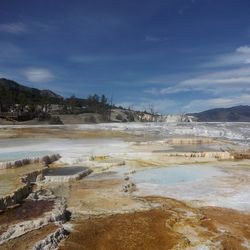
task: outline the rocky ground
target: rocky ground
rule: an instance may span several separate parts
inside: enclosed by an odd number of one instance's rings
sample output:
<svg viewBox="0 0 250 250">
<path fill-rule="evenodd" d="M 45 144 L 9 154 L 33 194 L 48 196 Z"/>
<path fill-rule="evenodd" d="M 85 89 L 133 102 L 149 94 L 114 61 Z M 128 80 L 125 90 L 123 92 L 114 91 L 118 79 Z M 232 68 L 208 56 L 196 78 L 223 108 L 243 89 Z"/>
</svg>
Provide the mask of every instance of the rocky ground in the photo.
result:
<svg viewBox="0 0 250 250">
<path fill-rule="evenodd" d="M 90 217 L 86 219 L 79 219 L 75 221 L 74 231 L 70 233 L 69 237 L 62 243 L 60 249 L 249 249 L 249 232 L 250 226 L 248 222 L 250 218 L 249 215 L 242 214 L 236 211 L 213 207 L 207 207 L 199 209 L 188 206 L 184 203 L 178 201 L 160 197 L 147 197 L 145 202 L 151 202 L 160 206 L 146 211 L 137 211 L 129 213 L 98 217 Z"/>
<path fill-rule="evenodd" d="M 213 249 L 250 249 L 250 214 L 248 208 L 248 197 L 250 170 L 247 147 L 226 138 L 216 138 L 200 136 L 163 136 L 158 134 L 154 130 L 146 134 L 138 130 L 133 132 L 122 129 L 114 129 L 110 126 L 106 129 L 95 128 L 63 127 L 58 127 L 36 127 L 4 128 L 0 129 L 0 136 L 7 139 L 14 138 L 58 138 L 71 140 L 72 144 L 78 143 L 78 147 L 74 148 L 69 152 L 61 151 L 62 157 L 58 162 L 51 164 L 50 168 L 59 168 L 66 165 L 71 154 L 77 150 L 81 151 L 70 160 L 80 165 L 89 167 L 93 172 L 89 175 L 79 180 L 73 180 L 65 182 L 47 182 L 40 176 L 32 186 L 29 196 L 18 204 L 0 213 L 0 249 L 98 249 L 103 250 L 109 249 Z M 165 186 L 154 186 L 155 195 L 151 195 L 141 185 L 134 182 L 133 176 L 143 170 L 174 166 L 177 164 L 184 166 L 195 165 L 200 167 L 212 165 L 227 175 L 205 179 L 204 183 L 197 182 L 192 192 L 195 198 L 189 199 L 184 196 L 191 184 L 177 183 L 176 189 L 184 187 L 183 192 L 175 193 L 173 186 L 168 186 L 167 191 L 173 189 L 171 199 L 164 190 Z M 233 197 L 233 202 L 237 205 L 235 209 L 225 207 L 224 196 Z M 87 144 L 83 144 L 79 148 L 79 139 L 86 140 Z M 216 191 L 211 197 L 210 186 L 215 187 Z M 205 189 L 204 197 L 195 195 Z M 110 139 L 111 148 L 107 143 L 106 138 Z M 86 148 L 97 148 L 94 152 Z M 179 200 L 173 197 L 179 193 Z M 105 140 L 96 140 L 96 138 L 105 138 Z"/>
</svg>

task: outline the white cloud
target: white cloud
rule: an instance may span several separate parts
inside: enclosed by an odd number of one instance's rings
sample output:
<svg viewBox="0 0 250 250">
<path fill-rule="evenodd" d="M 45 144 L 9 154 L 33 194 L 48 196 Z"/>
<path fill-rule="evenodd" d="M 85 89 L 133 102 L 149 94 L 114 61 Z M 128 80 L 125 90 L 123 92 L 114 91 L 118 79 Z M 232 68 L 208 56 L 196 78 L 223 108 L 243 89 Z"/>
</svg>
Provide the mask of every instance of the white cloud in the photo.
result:
<svg viewBox="0 0 250 250">
<path fill-rule="evenodd" d="M 159 76 L 153 79 L 150 79 L 145 82 L 152 84 L 161 84 L 161 87 L 153 87 L 144 91 L 146 93 L 154 95 L 168 95 L 178 93 L 183 93 L 183 100 L 179 102 L 186 103 L 184 93 L 191 92 L 194 99 L 182 107 L 181 112 L 196 112 L 219 107 L 229 107 L 237 105 L 250 105 L 250 64 L 250 46 L 243 46 L 236 49 L 235 52 L 219 55 L 197 69 L 207 73 L 189 73 L 186 75 L 181 75 L 182 81 L 179 76 L 163 75 Z M 194 91 L 202 91 L 204 98 L 202 99 L 198 96 L 194 96 Z M 178 112 L 177 108 L 172 108 Z"/>
<path fill-rule="evenodd" d="M 241 46 L 243 47 L 239 47 L 234 51 L 235 52 L 218 55 L 212 59 L 202 64 L 201 65 L 202 68 L 216 68 L 221 67 L 226 68 L 224 67 L 241 66 L 250 63 L 250 47 L 248 46 Z"/>
<path fill-rule="evenodd" d="M 20 34 L 28 32 L 28 30 L 26 26 L 22 23 L 20 22 L 16 22 L 18 23 L 8 23 L 0 24 L 0 32 L 3 32 L 13 34 Z"/>
<path fill-rule="evenodd" d="M 41 83 L 48 82 L 54 79 L 55 77 L 53 73 L 49 70 L 44 68 L 29 68 L 22 71 L 23 75 L 27 78 L 28 81 L 35 83 Z"/>
<path fill-rule="evenodd" d="M 250 46 L 242 46 L 238 48 L 237 47 L 236 52 L 242 53 L 246 53 L 249 54 L 250 52 Z"/>
<path fill-rule="evenodd" d="M 162 95 L 173 94 L 182 92 L 197 91 L 202 91 L 207 93 L 220 94 L 229 92 L 233 92 L 238 93 L 244 91 L 242 90 L 250 89 L 250 67 L 243 67 L 235 69 L 227 70 L 223 70 L 186 79 L 187 80 L 180 81 L 175 85 L 165 87 L 161 88 L 155 88 L 147 89 L 143 92 L 150 94 L 155 95 Z M 163 80 L 165 79 L 166 85 L 168 81 L 164 75 Z M 163 83 L 164 81 L 160 82 Z"/>
<path fill-rule="evenodd" d="M 237 48 L 235 52 L 230 54 L 219 55 L 214 59 L 202 65 L 202 68 L 209 68 L 210 73 L 198 74 L 197 76 L 193 76 L 184 80 L 171 79 L 171 76 L 160 76 L 154 79 L 147 81 L 149 83 L 153 83 L 164 84 L 168 87 L 160 88 L 153 88 L 145 90 L 146 93 L 163 95 L 167 94 L 171 94 L 181 92 L 185 92 L 197 90 L 216 94 L 225 92 L 229 92 L 233 90 L 238 93 L 242 91 L 250 88 L 250 66 L 247 64 L 250 64 L 250 46 L 243 46 L 238 48 Z M 175 86 L 170 84 L 172 82 L 176 82 Z M 211 67 L 216 68 L 211 70 Z"/>
<path fill-rule="evenodd" d="M 144 92 L 150 94 L 155 95 L 159 95 L 172 94 L 180 92 L 185 92 L 190 91 L 190 88 L 184 87 L 178 85 L 176 86 L 172 86 L 164 88 L 156 89 L 158 88 L 153 88 L 144 90 Z"/>
<path fill-rule="evenodd" d="M 246 64 L 249 64 L 250 56 L 250 54 L 246 53 L 229 53 L 231 54 L 226 54 L 217 56 L 215 59 L 204 63 L 200 66 L 203 68 L 212 68 L 225 67 L 238 66 Z"/>
<path fill-rule="evenodd" d="M 183 107 L 183 110 L 185 110 L 185 112 L 198 112 L 203 111 L 209 109 L 218 108 L 225 108 L 240 105 L 249 105 L 250 103 L 250 94 L 241 94 L 243 95 L 234 96 L 222 97 L 218 98 L 204 99 L 199 99 L 191 101 L 191 102 Z"/>
<path fill-rule="evenodd" d="M 219 71 L 204 75 L 200 75 L 200 76 L 182 81 L 179 85 L 181 86 L 190 87 L 203 87 L 201 88 L 208 87 L 229 87 L 236 88 L 249 86 L 250 88 L 250 67 L 241 67 L 241 68 L 225 70 Z"/>
</svg>

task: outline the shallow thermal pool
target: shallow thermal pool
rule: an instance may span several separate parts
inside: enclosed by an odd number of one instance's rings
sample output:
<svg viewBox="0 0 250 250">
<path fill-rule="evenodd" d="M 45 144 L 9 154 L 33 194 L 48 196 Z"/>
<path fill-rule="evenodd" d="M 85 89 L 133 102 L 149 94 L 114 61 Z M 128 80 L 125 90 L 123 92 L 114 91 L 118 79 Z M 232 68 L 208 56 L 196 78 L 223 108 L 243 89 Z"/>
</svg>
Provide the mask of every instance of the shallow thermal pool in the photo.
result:
<svg viewBox="0 0 250 250">
<path fill-rule="evenodd" d="M 198 205 L 218 206 L 236 209 L 249 212 L 250 210 L 250 195 L 249 191 L 250 185 L 249 178 L 250 180 L 250 172 L 243 167 L 239 166 L 233 170 L 231 170 L 226 167 L 216 167 L 209 165 L 184 165 L 171 167 L 153 168 L 137 172 L 131 176 L 132 181 L 136 184 L 137 189 L 135 193 L 136 195 L 143 196 L 154 195 L 166 197 L 187 201 L 191 201 Z"/>
<path fill-rule="evenodd" d="M 172 167 L 164 167 L 158 168 L 148 169 L 141 171 L 136 172 L 132 177 L 132 180 L 136 183 L 140 183 L 161 184 L 173 184 L 186 182 L 190 182 L 215 176 L 219 176 L 224 174 L 221 170 L 214 167 L 208 166 L 176 166 Z"/>
<path fill-rule="evenodd" d="M 155 153 L 174 152 L 219 152 L 227 149 L 229 146 L 232 147 L 232 145 L 226 144 L 217 144 L 219 145 L 213 144 L 191 144 L 175 145 L 171 145 L 170 143 L 170 147 L 172 148 L 165 150 L 156 150 L 152 151 Z"/>
<path fill-rule="evenodd" d="M 13 152 L 0 152 L 0 161 L 10 161 L 23 159 L 28 158 L 35 158 L 42 157 L 47 155 L 52 154 L 52 151 L 15 151 Z"/>
<path fill-rule="evenodd" d="M 111 151 L 116 153 L 123 152 L 128 149 L 128 143 L 124 142 L 120 139 L 92 138 L 73 139 L 51 138 L 52 139 L 47 138 L 16 138 L 12 139 L 0 139 L 0 162 L 3 161 L 17 160 L 27 158 L 32 158 L 41 157 L 47 155 L 55 154 L 59 154 L 63 157 L 59 161 L 70 164 L 75 164 L 80 161 L 84 161 L 89 158 L 90 155 L 108 155 Z"/>
<path fill-rule="evenodd" d="M 74 175 L 83 171 L 87 169 L 87 167 L 76 166 L 72 166 L 70 167 L 65 167 L 55 168 L 51 168 L 47 170 L 45 175 L 48 176 L 63 176 Z"/>
</svg>

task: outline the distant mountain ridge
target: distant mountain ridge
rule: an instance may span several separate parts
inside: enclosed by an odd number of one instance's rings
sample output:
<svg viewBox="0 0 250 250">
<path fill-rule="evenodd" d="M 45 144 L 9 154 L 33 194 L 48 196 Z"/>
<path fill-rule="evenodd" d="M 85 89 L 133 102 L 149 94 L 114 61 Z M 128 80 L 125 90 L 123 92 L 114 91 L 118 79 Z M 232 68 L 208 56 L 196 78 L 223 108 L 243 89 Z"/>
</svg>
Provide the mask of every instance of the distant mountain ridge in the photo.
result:
<svg viewBox="0 0 250 250">
<path fill-rule="evenodd" d="M 41 90 L 25 86 L 14 81 L 3 78 L 0 78 L 0 123 L 8 124 L 8 122 L 31 122 L 31 124 L 38 124 L 42 123 L 55 124 L 72 124 L 89 123 L 112 122 L 130 122 L 135 121 L 139 122 L 156 121 L 159 115 L 150 113 L 146 111 L 135 111 L 121 107 L 117 107 L 104 95 L 98 96 L 97 94 L 91 95 L 86 98 L 80 98 L 73 96 L 65 98 L 57 94 L 50 90 Z"/>
<path fill-rule="evenodd" d="M 118 110 L 116 106 L 107 102 L 107 99 L 104 95 L 101 99 L 96 95 L 91 96 L 87 99 L 77 98 L 75 97 L 65 98 L 48 89 L 42 90 L 22 85 L 14 81 L 3 78 L 0 78 L 0 111 L 5 112 L 13 109 L 13 104 L 20 104 L 19 107 L 24 107 L 25 105 L 38 107 L 40 106 L 56 104 L 49 112 L 60 114 L 97 113 L 111 117 L 111 109 Z M 111 119 L 115 121 L 151 121 L 174 122 L 190 122 L 194 121 L 205 122 L 250 122 L 250 106 L 245 105 L 245 106 L 244 105 L 227 108 L 219 108 L 208 110 L 202 112 L 183 115 L 170 115 L 164 116 L 152 113 L 129 110 L 120 107 L 120 111 L 116 114 L 117 118 Z M 104 118 L 104 121 L 108 118 Z"/>
<path fill-rule="evenodd" d="M 197 121 L 204 122 L 250 122 L 250 106 L 246 105 L 239 105 L 241 106 L 236 106 L 228 108 L 219 108 L 203 111 L 204 112 L 194 113 L 189 114 L 187 115 L 193 116 L 197 118 Z"/>
<path fill-rule="evenodd" d="M 61 100 L 63 99 L 63 97 L 55 93 L 50 90 L 41 90 L 34 88 L 28 87 L 20 84 L 14 81 L 3 78 L 0 78 L 0 94 L 1 102 L 4 103 L 11 103 L 9 102 L 18 103 L 29 102 L 36 103 L 40 103 L 44 101 L 44 99 L 50 99 L 51 102 L 55 102 L 56 103 Z"/>
</svg>

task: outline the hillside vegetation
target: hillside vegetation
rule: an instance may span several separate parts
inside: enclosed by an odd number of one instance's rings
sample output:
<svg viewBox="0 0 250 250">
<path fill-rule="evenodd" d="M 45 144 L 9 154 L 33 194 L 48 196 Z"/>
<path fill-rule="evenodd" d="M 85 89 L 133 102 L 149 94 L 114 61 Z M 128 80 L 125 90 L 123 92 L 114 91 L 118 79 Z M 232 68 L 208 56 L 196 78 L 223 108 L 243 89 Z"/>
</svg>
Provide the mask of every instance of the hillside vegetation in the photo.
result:
<svg viewBox="0 0 250 250">
<path fill-rule="evenodd" d="M 119 107 L 119 108 L 112 104 L 112 100 L 110 100 L 104 95 L 98 96 L 97 93 L 86 98 L 80 98 L 73 96 L 65 98 L 49 90 L 41 90 L 25 86 L 11 80 L 0 78 L 0 123 L 13 122 L 25 122 L 29 124 L 43 123 L 58 124 L 67 123 L 65 124 L 74 123 L 72 124 L 81 123 L 117 122 L 148 121 L 152 121 L 155 119 L 155 115 L 145 112 L 135 111 Z"/>
<path fill-rule="evenodd" d="M 193 113 L 189 115 L 196 117 L 198 121 L 203 122 L 250 122 L 250 106 L 244 105 L 246 106 L 238 106 L 227 108 L 221 108 L 213 109 L 205 111 L 198 113 Z"/>
</svg>

